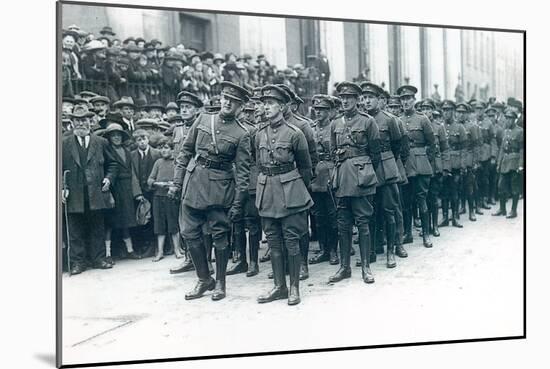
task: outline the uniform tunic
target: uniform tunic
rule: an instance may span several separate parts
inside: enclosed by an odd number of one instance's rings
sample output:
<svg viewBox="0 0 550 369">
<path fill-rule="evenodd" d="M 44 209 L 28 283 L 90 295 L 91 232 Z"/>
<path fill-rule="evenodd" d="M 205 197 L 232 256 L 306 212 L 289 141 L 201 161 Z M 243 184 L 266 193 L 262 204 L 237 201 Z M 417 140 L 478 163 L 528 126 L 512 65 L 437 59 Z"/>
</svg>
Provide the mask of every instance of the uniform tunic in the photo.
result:
<svg viewBox="0 0 550 369">
<path fill-rule="evenodd" d="M 410 148 L 410 152 L 409 159 L 406 166 L 410 178 L 418 175 L 432 176 L 433 172 L 427 153 L 435 153 L 435 140 L 433 130 L 431 124 L 426 116 L 413 110 L 412 112 L 405 112 L 400 117 L 404 124 L 409 136 Z"/>
<path fill-rule="evenodd" d="M 520 193 L 521 187 L 521 177 L 518 172 L 519 168 L 523 168 L 524 164 L 524 134 L 523 129 L 515 124 L 513 128 L 504 130 L 502 144 L 497 162 L 497 169 L 499 176 L 498 188 L 500 196 L 517 195 Z"/>
</svg>

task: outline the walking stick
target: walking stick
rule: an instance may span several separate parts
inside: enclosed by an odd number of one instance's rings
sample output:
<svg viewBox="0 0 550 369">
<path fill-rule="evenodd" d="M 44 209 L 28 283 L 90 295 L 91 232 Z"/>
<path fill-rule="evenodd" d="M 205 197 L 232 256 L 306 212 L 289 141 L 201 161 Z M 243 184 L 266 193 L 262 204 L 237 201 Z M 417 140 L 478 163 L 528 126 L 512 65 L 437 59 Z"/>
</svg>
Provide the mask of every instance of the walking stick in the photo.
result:
<svg viewBox="0 0 550 369">
<path fill-rule="evenodd" d="M 66 226 L 67 248 L 67 260 L 68 266 L 69 276 L 71 276 L 70 252 L 70 240 L 69 225 L 68 218 L 67 203 L 65 198 L 64 204 L 65 220 Z M 66 178 L 68 173 L 70 173 L 70 170 L 65 170 L 63 173 L 63 177 L 62 181 L 63 191 L 68 190 L 67 186 L 67 182 Z"/>
</svg>

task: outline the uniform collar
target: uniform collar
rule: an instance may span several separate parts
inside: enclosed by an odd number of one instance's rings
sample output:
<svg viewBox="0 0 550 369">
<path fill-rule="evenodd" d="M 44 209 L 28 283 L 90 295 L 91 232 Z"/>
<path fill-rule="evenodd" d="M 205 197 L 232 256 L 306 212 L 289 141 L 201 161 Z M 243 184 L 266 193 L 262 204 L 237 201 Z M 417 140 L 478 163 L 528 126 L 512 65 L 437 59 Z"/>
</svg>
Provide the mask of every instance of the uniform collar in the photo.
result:
<svg viewBox="0 0 550 369">
<path fill-rule="evenodd" d="M 368 110 L 368 114 L 374 117 L 374 116 L 378 114 L 379 111 L 380 113 L 380 109 L 376 108 L 375 108 L 371 110 Z"/>
<path fill-rule="evenodd" d="M 276 128 L 282 125 L 285 120 L 282 114 L 279 119 L 275 121 L 269 121 L 269 126 L 273 128 Z"/>
<path fill-rule="evenodd" d="M 413 109 L 406 111 L 403 112 L 404 115 L 408 117 L 409 117 L 415 114 L 415 110 L 413 107 Z"/>
<path fill-rule="evenodd" d="M 344 114 L 343 114 L 345 118 L 351 118 L 355 116 L 358 112 L 357 107 L 354 108 L 354 109 L 348 112 L 344 112 Z"/>
</svg>

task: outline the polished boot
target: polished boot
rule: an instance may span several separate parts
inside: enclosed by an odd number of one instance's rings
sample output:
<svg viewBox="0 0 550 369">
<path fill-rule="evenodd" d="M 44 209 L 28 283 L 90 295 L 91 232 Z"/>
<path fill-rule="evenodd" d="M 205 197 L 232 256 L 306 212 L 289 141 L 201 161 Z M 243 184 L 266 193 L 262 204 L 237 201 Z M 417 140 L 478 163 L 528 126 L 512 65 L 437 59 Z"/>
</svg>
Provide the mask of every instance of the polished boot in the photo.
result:
<svg viewBox="0 0 550 369">
<path fill-rule="evenodd" d="M 478 215 L 483 215 L 483 213 L 480 209 L 482 205 L 482 202 L 481 197 L 477 196 L 475 200 L 475 214 Z"/>
<path fill-rule="evenodd" d="M 260 262 L 266 262 L 270 260 L 270 250 L 269 246 L 268 246 L 264 254 L 260 259 Z"/>
<path fill-rule="evenodd" d="M 476 221 L 475 211 L 474 202 L 472 198 L 469 198 L 468 200 L 468 204 L 469 220 L 472 221 Z"/>
<path fill-rule="evenodd" d="M 212 294 L 212 300 L 217 301 L 222 299 L 226 297 L 226 273 L 229 256 L 229 248 L 227 247 L 222 249 L 215 248 L 216 262 L 216 275 L 215 288 Z"/>
<path fill-rule="evenodd" d="M 370 237 L 372 243 L 371 244 L 372 247 L 369 248 L 369 262 L 374 264 L 377 260 L 376 244 L 378 243 L 379 234 L 377 234 L 376 225 L 377 224 L 376 220 L 376 216 L 373 215 L 373 216 L 369 222 L 368 226 L 369 230 L 369 239 Z M 361 235 L 361 231 L 359 229 L 359 241 L 360 243 L 360 238 L 365 235 Z M 362 261 L 361 264 L 362 266 Z"/>
<path fill-rule="evenodd" d="M 194 240 L 188 242 L 188 249 L 195 267 L 198 281 L 193 290 L 185 295 L 185 299 L 188 300 L 194 299 L 202 297 L 205 292 L 209 290 L 213 290 L 215 288 L 216 282 L 210 275 L 208 270 L 207 259 L 205 249 L 202 243 L 202 240 Z M 198 243 L 194 245 L 193 243 Z"/>
<path fill-rule="evenodd" d="M 385 223 L 383 221 L 381 224 L 377 224 L 378 226 L 376 230 L 376 238 L 375 236 L 376 242 L 376 254 L 384 254 L 384 247 L 387 243 L 384 230 L 383 228 Z"/>
<path fill-rule="evenodd" d="M 327 244 L 327 229 L 320 225 L 323 225 L 322 218 L 320 218 L 315 220 L 319 223 L 318 224 L 317 234 L 320 251 L 318 254 L 309 259 L 309 264 L 317 264 L 323 262 L 329 261 L 330 257 L 330 253 L 329 248 Z"/>
<path fill-rule="evenodd" d="M 369 257 L 371 246 L 371 240 L 369 234 L 360 234 L 360 238 L 359 241 L 361 258 L 362 278 L 364 282 L 369 284 L 374 282 L 374 277 L 370 269 Z"/>
<path fill-rule="evenodd" d="M 491 214 L 494 216 L 506 216 L 506 199 L 500 198 L 499 201 L 500 206 L 499 210 L 495 213 Z"/>
<path fill-rule="evenodd" d="M 486 197 L 482 196 L 480 198 L 480 207 L 483 209 L 487 210 L 491 209 L 488 202 L 486 201 Z"/>
<path fill-rule="evenodd" d="M 395 244 L 395 236 L 396 232 L 395 230 L 396 228 L 395 223 L 388 223 L 387 226 L 387 244 L 386 248 L 387 258 L 387 268 L 394 268 L 396 265 L 395 256 L 394 258 Z"/>
<path fill-rule="evenodd" d="M 335 229 L 331 229 L 328 231 L 327 238 L 327 247 L 329 248 L 330 252 L 330 257 L 329 264 L 332 265 L 337 265 L 340 263 L 337 250 L 338 250 L 338 231 L 336 227 Z"/>
<path fill-rule="evenodd" d="M 512 208 L 510 214 L 505 218 L 509 219 L 512 219 L 517 217 L 517 208 L 519 199 L 519 195 L 513 195 L 512 198 Z"/>
<path fill-rule="evenodd" d="M 288 298 L 288 290 L 286 285 L 286 281 L 284 273 L 282 250 L 278 249 L 274 249 L 271 253 L 271 261 L 274 278 L 274 287 L 271 291 L 266 294 L 262 295 L 257 298 L 258 303 L 266 303 L 274 301 L 280 299 L 284 299 Z"/>
<path fill-rule="evenodd" d="M 429 227 L 429 215 L 428 211 L 420 213 L 423 233 L 422 237 L 423 239 L 423 243 L 424 247 L 429 248 L 433 246 L 430 236 Z"/>
<path fill-rule="evenodd" d="M 438 216 L 439 210 L 437 206 L 437 204 L 435 204 L 431 210 L 432 210 L 431 214 L 432 228 L 432 235 L 435 237 L 439 237 L 440 235 L 440 233 L 438 227 Z"/>
<path fill-rule="evenodd" d="M 300 254 L 296 255 L 288 255 L 288 265 L 290 277 L 290 289 L 288 299 L 288 305 L 296 305 L 300 303 L 299 285 L 299 281 L 302 280 L 302 271 L 301 269 L 305 264 L 307 269 L 307 263 L 303 263 L 301 260 L 301 255 Z M 309 241 L 309 234 L 308 239 Z"/>
<path fill-rule="evenodd" d="M 340 267 L 338 271 L 333 276 L 329 277 L 329 282 L 335 283 L 347 278 L 351 277 L 350 257 L 350 253 L 352 238 L 352 234 L 351 230 L 347 231 L 343 231 L 339 228 L 339 235 L 340 243 L 339 241 L 340 251 Z"/>
<path fill-rule="evenodd" d="M 460 201 L 460 209 L 458 215 L 461 215 L 466 213 L 466 200 L 465 198 L 461 198 Z"/>
<path fill-rule="evenodd" d="M 204 242 L 204 246 L 206 251 L 208 266 L 209 271 L 210 275 L 214 275 L 214 269 L 212 265 L 213 258 L 212 257 L 213 243 L 212 236 L 209 234 L 205 234 L 203 237 Z"/>
<path fill-rule="evenodd" d="M 242 227 L 242 232 L 237 232 L 234 236 L 234 245 L 237 252 L 232 253 L 237 256 L 237 260 L 227 269 L 227 275 L 233 275 L 247 272 L 248 268 L 246 257 L 246 232 L 244 231 L 244 227 Z"/>
<path fill-rule="evenodd" d="M 299 280 L 305 280 L 309 278 L 308 260 L 310 237 L 309 233 L 307 233 L 300 238 L 299 244 L 300 248 L 301 264 L 299 271 Z"/>
<path fill-rule="evenodd" d="M 404 233 L 403 244 L 413 243 L 412 228 L 412 215 L 410 211 L 408 210 L 404 210 L 403 213 L 404 229 Z"/>
<path fill-rule="evenodd" d="M 170 274 L 177 274 L 195 270 L 195 268 L 192 262 L 188 249 L 186 248 L 184 252 L 184 259 L 182 263 L 178 266 L 175 268 L 171 268 L 170 270 Z"/>
<path fill-rule="evenodd" d="M 463 227 L 458 221 L 458 201 L 454 201 L 452 205 L 452 226 L 458 228 L 463 228 Z"/>
<path fill-rule="evenodd" d="M 246 274 L 247 277 L 251 277 L 257 275 L 259 272 L 258 255 L 260 239 L 259 240 L 259 235 L 249 233 L 249 255 L 250 261 L 247 273 Z"/>
<path fill-rule="evenodd" d="M 439 225 L 439 227 L 445 227 L 449 225 L 449 202 L 447 199 L 443 199 L 442 202 L 442 210 L 443 220 Z"/>
</svg>

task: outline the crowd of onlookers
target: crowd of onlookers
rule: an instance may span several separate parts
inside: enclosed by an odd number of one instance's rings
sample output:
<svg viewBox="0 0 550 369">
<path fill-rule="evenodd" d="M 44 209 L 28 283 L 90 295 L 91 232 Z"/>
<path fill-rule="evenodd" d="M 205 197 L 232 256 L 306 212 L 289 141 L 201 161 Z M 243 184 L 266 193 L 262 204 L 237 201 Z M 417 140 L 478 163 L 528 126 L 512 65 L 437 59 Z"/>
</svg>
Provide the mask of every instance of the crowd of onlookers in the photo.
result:
<svg viewBox="0 0 550 369">
<path fill-rule="evenodd" d="M 108 97 L 112 101 L 117 101 L 123 96 L 131 96 L 138 106 L 154 102 L 167 103 L 175 100 L 175 96 L 181 91 L 188 91 L 197 95 L 206 102 L 211 97 L 219 94 L 221 80 L 230 81 L 249 89 L 267 84 L 286 84 L 301 97 L 327 92 L 327 84 L 330 77 L 330 69 L 327 58 L 323 54 L 307 56 L 307 65 L 297 64 L 282 69 L 270 63 L 264 55 L 259 55 L 255 58 L 246 53 L 240 56 L 232 52 L 224 54 L 198 50 L 180 43 L 174 46 L 166 45 L 156 39 L 146 40 L 141 37 L 130 37 L 120 40 L 110 26 L 103 27 L 99 35 L 83 31 L 76 25 L 72 25 L 62 32 L 62 66 L 63 96 L 71 97 L 83 90 L 88 90 Z"/>
</svg>

